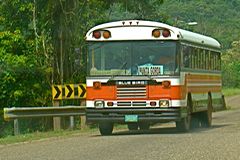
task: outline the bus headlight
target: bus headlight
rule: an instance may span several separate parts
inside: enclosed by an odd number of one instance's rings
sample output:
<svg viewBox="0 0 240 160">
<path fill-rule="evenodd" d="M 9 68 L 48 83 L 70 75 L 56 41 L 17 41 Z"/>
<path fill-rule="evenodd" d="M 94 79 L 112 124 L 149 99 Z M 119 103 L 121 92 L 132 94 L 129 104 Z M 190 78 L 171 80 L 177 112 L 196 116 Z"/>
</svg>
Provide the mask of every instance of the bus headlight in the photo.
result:
<svg viewBox="0 0 240 160">
<path fill-rule="evenodd" d="M 103 108 L 104 106 L 104 101 L 100 100 L 96 100 L 94 103 L 95 108 Z"/>
<path fill-rule="evenodd" d="M 162 107 L 169 107 L 169 100 L 160 100 L 159 102 L 159 106 Z"/>
</svg>

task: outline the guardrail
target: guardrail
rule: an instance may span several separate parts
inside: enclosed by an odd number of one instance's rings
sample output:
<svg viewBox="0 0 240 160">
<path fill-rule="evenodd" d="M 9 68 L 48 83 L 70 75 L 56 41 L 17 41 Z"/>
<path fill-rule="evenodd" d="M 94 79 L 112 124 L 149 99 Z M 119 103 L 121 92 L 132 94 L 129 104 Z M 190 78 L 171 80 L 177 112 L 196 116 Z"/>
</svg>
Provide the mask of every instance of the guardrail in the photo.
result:
<svg viewBox="0 0 240 160">
<path fill-rule="evenodd" d="M 85 106 L 60 106 L 58 107 L 22 107 L 4 108 L 4 119 L 7 121 L 21 118 L 25 118 L 44 117 L 53 117 L 70 116 L 74 116 L 78 115 L 83 116 L 85 115 Z"/>
<path fill-rule="evenodd" d="M 73 128 L 74 120 L 73 116 L 85 116 L 85 106 L 59 106 L 57 107 L 18 107 L 8 108 L 4 108 L 3 113 L 4 111 L 4 119 L 7 121 L 14 120 L 14 133 L 15 135 L 19 134 L 19 128 L 18 119 L 22 118 L 26 118 L 45 117 L 57 117 L 70 116 L 70 127 Z"/>
</svg>

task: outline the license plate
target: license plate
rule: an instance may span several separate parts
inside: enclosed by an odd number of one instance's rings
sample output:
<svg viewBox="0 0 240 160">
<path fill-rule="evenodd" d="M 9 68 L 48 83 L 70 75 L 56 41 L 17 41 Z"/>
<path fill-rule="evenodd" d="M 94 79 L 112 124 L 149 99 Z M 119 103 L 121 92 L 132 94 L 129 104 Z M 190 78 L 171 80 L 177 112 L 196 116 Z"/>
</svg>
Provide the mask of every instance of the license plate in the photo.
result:
<svg viewBox="0 0 240 160">
<path fill-rule="evenodd" d="M 125 115 L 125 122 L 138 122 L 138 115 Z"/>
</svg>

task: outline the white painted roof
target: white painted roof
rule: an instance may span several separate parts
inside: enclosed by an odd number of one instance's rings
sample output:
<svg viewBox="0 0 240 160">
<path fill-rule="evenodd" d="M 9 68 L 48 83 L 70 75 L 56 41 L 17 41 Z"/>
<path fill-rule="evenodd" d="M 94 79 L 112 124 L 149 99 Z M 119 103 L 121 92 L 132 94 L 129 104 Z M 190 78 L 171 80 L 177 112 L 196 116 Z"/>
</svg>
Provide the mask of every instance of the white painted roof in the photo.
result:
<svg viewBox="0 0 240 160">
<path fill-rule="evenodd" d="M 163 23 L 150 21 L 134 20 L 127 20 L 125 21 L 119 21 L 106 23 L 99 25 L 96 26 L 89 30 L 86 35 L 86 40 L 89 41 L 107 41 L 128 40 L 180 40 L 194 43 L 199 44 L 205 45 L 210 47 L 219 48 L 221 47 L 219 42 L 213 38 L 196 33 L 185 30 L 168 25 Z M 152 31 L 157 28 L 164 29 L 169 29 L 171 33 L 171 37 L 164 38 L 163 36 L 156 38 L 152 36 Z M 97 30 L 107 30 L 111 32 L 111 36 L 109 39 L 105 39 L 102 37 L 99 39 L 95 39 L 92 35 L 94 30 L 95 31 Z"/>
</svg>

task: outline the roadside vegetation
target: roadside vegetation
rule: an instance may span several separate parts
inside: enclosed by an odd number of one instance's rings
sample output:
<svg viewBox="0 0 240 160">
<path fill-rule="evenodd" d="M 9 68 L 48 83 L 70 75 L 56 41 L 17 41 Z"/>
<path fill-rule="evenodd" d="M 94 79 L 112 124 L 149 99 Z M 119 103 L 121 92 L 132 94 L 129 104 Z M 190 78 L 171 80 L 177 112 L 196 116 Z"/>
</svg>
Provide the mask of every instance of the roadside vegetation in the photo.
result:
<svg viewBox="0 0 240 160">
<path fill-rule="evenodd" d="M 62 138 L 72 135 L 70 136 L 78 135 L 76 136 L 84 135 L 87 133 L 88 135 L 97 131 L 97 129 L 90 128 L 86 128 L 82 130 L 65 130 L 55 131 L 41 132 L 37 132 L 24 134 L 16 135 L 17 136 L 10 135 L 3 138 L 0 138 L 0 145 L 11 144 L 13 143 L 28 142 L 34 141 L 47 139 L 50 138 Z"/>
<path fill-rule="evenodd" d="M 240 95 L 240 88 L 224 88 L 222 91 L 224 96 L 226 97 L 229 96 Z"/>
<path fill-rule="evenodd" d="M 68 129 L 56 131 L 40 132 L 35 132 L 31 133 L 21 134 L 15 136 L 11 135 L 9 135 L 3 138 L 0 138 L 0 146 L 2 145 L 20 143 L 25 142 L 29 142 L 41 140 L 46 140 L 50 138 L 65 138 L 71 136 L 81 136 L 95 134 L 99 132 L 98 129 L 98 127 L 94 126 L 86 126 L 86 127 L 82 129 L 78 128 L 71 130 Z M 124 129 L 125 131 L 127 128 L 127 126 L 125 125 L 116 124 L 114 127 L 114 130 L 120 131 Z"/>
<path fill-rule="evenodd" d="M 134 1 L 110 0 L 27 0 L 22 1 L 18 0 L 2 0 L 0 3 L 0 102 L 0 137 L 7 137 L 12 134 L 13 126 L 11 122 L 4 122 L 2 110 L 5 107 L 13 107 L 52 106 L 51 93 L 51 84 L 72 83 L 76 83 L 85 82 L 86 58 L 85 53 L 86 45 L 84 37 L 88 29 L 98 24 L 106 22 L 127 19 L 140 19 L 164 22 L 174 26 L 211 36 L 219 40 L 222 45 L 223 50 L 222 63 L 224 92 L 225 96 L 237 94 L 240 87 L 240 19 L 240 0 L 207 0 L 203 1 L 191 0 L 149 0 Z M 42 118 L 23 121 L 21 125 L 24 134 L 40 131 L 52 131 L 51 119 Z M 79 104 L 75 101 L 69 101 L 61 103 L 64 105 Z M 197 22 L 197 26 L 190 26 L 186 24 L 189 22 Z"/>
</svg>

